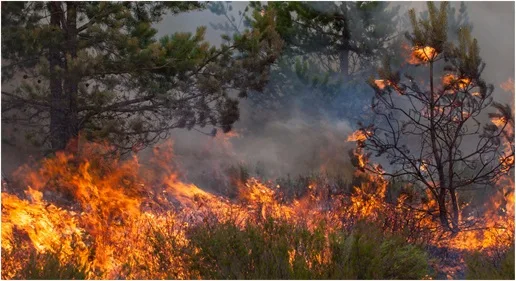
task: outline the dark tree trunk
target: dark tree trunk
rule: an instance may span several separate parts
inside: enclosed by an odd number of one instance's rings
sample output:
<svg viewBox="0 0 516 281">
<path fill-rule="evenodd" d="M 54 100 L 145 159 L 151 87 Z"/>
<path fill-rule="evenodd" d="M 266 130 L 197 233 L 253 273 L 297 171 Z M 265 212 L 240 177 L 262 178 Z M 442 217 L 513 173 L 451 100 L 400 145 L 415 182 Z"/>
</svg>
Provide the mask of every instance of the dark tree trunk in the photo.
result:
<svg viewBox="0 0 516 281">
<path fill-rule="evenodd" d="M 49 50 L 48 61 L 49 59 L 50 85 L 50 102 L 51 106 L 50 113 L 50 138 L 52 149 L 57 150 L 64 149 L 67 141 L 67 106 L 66 99 L 63 92 L 62 81 L 62 70 L 64 70 L 64 61 L 63 63 L 59 40 L 62 30 L 61 25 L 63 17 L 63 13 L 60 2 L 49 2 L 48 5 L 50 12 L 50 24 L 53 30 L 53 35 L 56 40 L 48 46 Z"/>
<path fill-rule="evenodd" d="M 344 3 L 342 11 L 343 15 L 342 26 L 343 24 L 342 37 L 342 46 L 341 51 L 339 55 L 340 65 L 340 73 L 344 75 L 344 81 L 349 81 L 349 61 L 350 43 L 351 37 L 348 24 L 347 9 L 347 3 Z"/>
<path fill-rule="evenodd" d="M 444 173 L 444 168 L 442 164 L 441 159 L 442 155 L 440 154 L 437 142 L 435 118 L 435 108 L 433 74 L 433 63 L 431 60 L 430 65 L 430 71 L 429 75 L 430 81 L 430 101 L 429 105 L 430 117 L 430 135 L 432 147 L 432 153 L 434 157 L 438 174 L 439 180 L 439 193 L 438 198 L 439 212 L 439 216 L 441 225 L 447 229 L 450 229 L 447 216 L 446 203 L 446 185 Z"/>
<path fill-rule="evenodd" d="M 349 50 L 345 49 L 341 51 L 339 59 L 340 59 L 340 71 L 344 76 L 345 81 L 348 81 L 349 75 Z"/>
<path fill-rule="evenodd" d="M 448 221 L 446 205 L 446 190 L 445 188 L 441 188 L 438 198 L 439 214 L 439 218 L 442 226 L 447 229 L 451 229 L 450 228 Z"/>
<path fill-rule="evenodd" d="M 77 14 L 77 2 L 67 2 L 66 17 L 62 7 L 63 2 L 49 2 L 49 8 L 51 16 L 50 23 L 54 29 L 56 41 L 49 48 L 49 53 L 51 105 L 50 120 L 50 138 L 53 151 L 65 149 L 70 141 L 76 138 L 78 134 L 78 117 L 77 106 L 78 78 L 73 70 L 69 69 L 70 62 L 67 60 L 77 58 L 77 30 L 76 26 Z M 75 141 L 70 143 L 69 148 L 74 152 L 77 147 L 77 142 Z M 59 40 L 64 35 L 65 42 Z"/>
<path fill-rule="evenodd" d="M 459 230 L 459 214 L 460 214 L 459 210 L 458 201 L 456 195 L 456 193 L 454 189 L 450 190 L 450 193 L 452 205 L 452 224 L 454 232 Z"/>
<path fill-rule="evenodd" d="M 64 83 L 65 93 L 68 100 L 68 118 L 66 134 L 67 142 L 70 142 L 68 147 L 72 152 L 76 152 L 78 144 L 77 140 L 79 128 L 78 127 L 78 113 L 77 106 L 78 84 L 79 78 L 75 70 L 69 68 L 71 61 L 66 61 L 66 79 Z M 76 24 L 77 20 L 77 2 L 67 2 L 66 41 L 66 50 L 65 54 L 66 60 L 70 59 L 74 61 L 77 57 L 77 28 Z"/>
</svg>

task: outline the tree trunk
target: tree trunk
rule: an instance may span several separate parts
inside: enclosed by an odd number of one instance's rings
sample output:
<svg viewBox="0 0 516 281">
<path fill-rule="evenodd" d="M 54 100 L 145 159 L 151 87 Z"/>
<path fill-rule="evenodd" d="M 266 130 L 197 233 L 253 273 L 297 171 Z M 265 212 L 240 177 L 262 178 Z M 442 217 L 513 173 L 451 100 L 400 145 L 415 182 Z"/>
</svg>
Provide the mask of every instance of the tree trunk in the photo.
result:
<svg viewBox="0 0 516 281">
<path fill-rule="evenodd" d="M 67 148 L 67 144 L 70 142 L 69 150 L 76 151 L 77 147 L 76 138 L 78 134 L 78 114 L 77 107 L 78 77 L 70 67 L 71 61 L 77 57 L 77 30 L 76 26 L 77 14 L 77 2 L 67 2 L 66 15 L 66 22 L 65 19 L 65 14 L 62 8 L 62 2 L 51 2 L 48 4 L 51 16 L 50 24 L 55 30 L 55 37 L 59 38 L 61 34 L 64 35 L 65 42 L 57 41 L 49 47 L 50 85 L 51 112 L 50 113 L 50 136 L 52 149 L 55 151 Z M 69 140 L 76 140 L 72 142 Z"/>
<path fill-rule="evenodd" d="M 435 105 L 434 94 L 433 71 L 433 61 L 430 61 L 430 71 L 429 75 L 430 81 L 430 102 L 429 106 L 430 116 L 430 135 L 432 147 L 432 152 L 435 161 L 439 179 L 439 196 L 438 200 L 439 210 L 439 216 L 441 224 L 444 228 L 450 229 L 447 217 L 446 202 L 446 183 L 444 173 L 444 168 L 442 164 L 441 157 L 437 142 L 435 119 Z"/>
<path fill-rule="evenodd" d="M 70 69 L 70 66 L 77 57 L 77 28 L 76 24 L 77 18 L 77 2 L 67 2 L 67 9 L 66 40 L 67 38 L 65 55 L 66 61 L 66 79 L 64 83 L 65 91 L 68 102 L 68 117 L 66 137 L 69 143 L 67 148 L 72 152 L 76 152 L 78 144 L 78 113 L 77 106 L 78 84 L 79 78 L 76 73 L 75 69 Z"/>
<path fill-rule="evenodd" d="M 349 50 L 345 49 L 343 49 L 340 53 L 339 59 L 340 61 L 340 73 L 344 75 L 344 81 L 348 81 L 349 75 Z"/>
<path fill-rule="evenodd" d="M 452 221 L 453 231 L 459 231 L 459 213 L 460 215 L 459 209 L 458 202 L 455 190 L 451 188 L 450 193 L 452 204 Z"/>
<path fill-rule="evenodd" d="M 448 221 L 447 215 L 446 200 L 445 201 L 446 195 L 446 189 L 442 188 L 439 193 L 438 199 L 439 213 L 439 218 L 442 226 L 446 228 L 446 229 L 450 229 L 450 227 Z"/>
<path fill-rule="evenodd" d="M 62 72 L 64 69 L 64 65 L 61 54 L 60 46 L 59 42 L 53 42 L 48 46 L 49 50 L 48 58 L 49 62 L 50 82 L 49 80 L 51 94 L 50 99 L 51 108 L 50 111 L 50 138 L 52 149 L 57 150 L 64 149 L 67 141 L 66 131 L 67 127 L 67 105 L 65 97 L 63 93 L 62 80 Z M 59 38 L 59 33 L 62 31 L 61 26 L 63 15 L 60 2 L 49 2 L 48 7 L 50 11 L 50 25 L 53 30 L 54 38 Z"/>
<path fill-rule="evenodd" d="M 341 51 L 339 55 L 340 73 L 344 75 L 344 80 L 345 82 L 349 81 L 349 48 L 351 37 L 350 39 L 350 34 L 347 19 L 348 21 L 347 14 L 347 3 L 343 3 L 343 10 L 342 8 L 343 17 L 342 44 Z"/>
</svg>

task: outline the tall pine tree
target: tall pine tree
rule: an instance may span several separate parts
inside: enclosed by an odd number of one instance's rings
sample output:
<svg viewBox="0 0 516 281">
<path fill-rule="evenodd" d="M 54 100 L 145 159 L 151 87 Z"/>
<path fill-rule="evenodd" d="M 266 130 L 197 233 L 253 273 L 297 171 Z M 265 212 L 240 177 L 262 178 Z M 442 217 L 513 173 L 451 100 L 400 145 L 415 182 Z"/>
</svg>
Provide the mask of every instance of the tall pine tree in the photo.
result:
<svg viewBox="0 0 516 281">
<path fill-rule="evenodd" d="M 237 93 L 262 90 L 268 78 L 269 65 L 274 62 L 282 46 L 282 41 L 275 30 L 273 16 L 254 16 L 250 28 L 232 38 L 224 37 L 224 43 L 219 47 L 210 46 L 204 39 L 206 29 L 200 26 L 195 34 L 177 33 L 159 39 L 155 38 L 156 30 L 151 26 L 168 13 L 175 14 L 202 8 L 202 4 L 190 2 L 6 2 L 2 4 L 2 85 L 2 122 L 6 125 L 12 124 L 39 145 L 55 150 L 62 149 L 81 132 L 87 139 L 108 139 L 118 148 L 125 151 L 154 143 L 166 137 L 170 129 L 211 125 L 228 132 L 239 117 Z"/>
</svg>

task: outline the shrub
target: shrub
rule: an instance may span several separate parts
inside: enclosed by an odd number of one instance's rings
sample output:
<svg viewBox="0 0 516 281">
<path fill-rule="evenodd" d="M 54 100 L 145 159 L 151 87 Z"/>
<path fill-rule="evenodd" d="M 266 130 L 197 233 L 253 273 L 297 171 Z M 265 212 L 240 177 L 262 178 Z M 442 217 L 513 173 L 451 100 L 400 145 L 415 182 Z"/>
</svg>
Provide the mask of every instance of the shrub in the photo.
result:
<svg viewBox="0 0 516 281">
<path fill-rule="evenodd" d="M 81 280 L 86 279 L 86 271 L 84 267 L 78 266 L 74 263 L 69 262 L 65 264 L 60 264 L 57 254 L 49 253 L 43 254 L 31 254 L 28 262 L 23 263 L 23 267 L 19 272 L 13 279 L 44 280 Z"/>
<path fill-rule="evenodd" d="M 501 255 L 497 257 L 490 257 L 477 252 L 465 258 L 467 268 L 466 273 L 466 279 L 495 280 L 515 280 L 515 255 L 514 244 L 512 248 Z"/>
<path fill-rule="evenodd" d="M 248 225 L 245 229 L 241 230 L 232 223 L 226 223 L 210 226 L 203 226 L 195 229 L 190 236 L 192 246 L 199 249 L 193 260 L 193 269 L 198 271 L 203 279 L 292 279 L 293 273 L 289 263 L 289 247 L 288 238 L 289 234 L 286 228 L 278 227 L 271 229 L 266 225 L 262 230 L 259 226 Z M 265 228 L 277 232 L 266 234 Z M 278 239 L 269 239 L 273 235 Z"/>
<path fill-rule="evenodd" d="M 421 249 L 413 245 L 408 244 L 401 238 L 394 236 L 384 236 L 378 229 L 371 225 L 359 223 L 349 236 L 335 235 L 331 238 L 332 263 L 329 269 L 329 279 L 420 279 L 424 277 L 428 274 L 428 259 L 426 253 Z"/>
<path fill-rule="evenodd" d="M 329 238 L 324 234 L 329 231 L 322 225 L 311 231 L 306 228 L 276 221 L 269 220 L 260 225 L 248 225 L 243 230 L 230 223 L 198 227 L 189 236 L 192 246 L 197 249 L 194 259 L 194 269 L 199 271 L 202 279 L 420 279 L 428 275 L 428 261 L 425 252 L 418 247 L 408 244 L 398 237 L 386 237 L 377 229 L 370 225 L 360 224 L 349 236 L 342 233 L 332 233 Z"/>
</svg>

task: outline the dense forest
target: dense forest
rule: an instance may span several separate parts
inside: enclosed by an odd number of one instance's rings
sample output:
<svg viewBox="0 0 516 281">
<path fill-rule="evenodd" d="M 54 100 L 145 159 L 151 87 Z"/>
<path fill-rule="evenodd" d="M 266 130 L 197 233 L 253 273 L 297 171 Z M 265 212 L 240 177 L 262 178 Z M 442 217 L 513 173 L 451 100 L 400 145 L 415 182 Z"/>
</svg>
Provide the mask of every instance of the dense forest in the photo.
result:
<svg viewBox="0 0 516 281">
<path fill-rule="evenodd" d="M 1 2 L 2 213 L 1 279 L 515 279 L 514 240 L 514 66 L 490 65 L 494 57 L 513 52 L 515 47 L 474 38 L 501 31 L 474 17 L 473 3 L 309 2 L 71 2 Z M 514 30 L 514 3 L 497 3 L 492 7 L 513 10 L 499 15 Z"/>
</svg>

